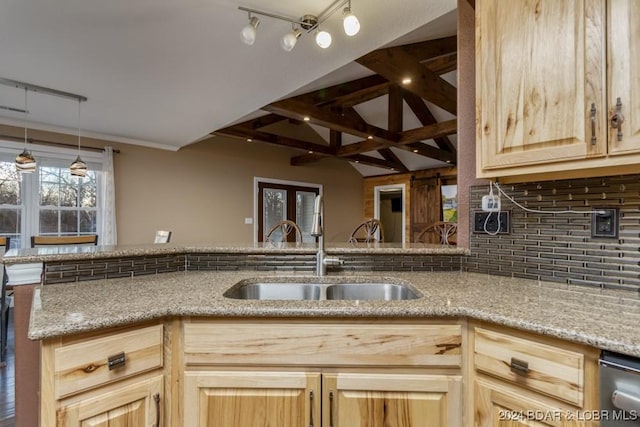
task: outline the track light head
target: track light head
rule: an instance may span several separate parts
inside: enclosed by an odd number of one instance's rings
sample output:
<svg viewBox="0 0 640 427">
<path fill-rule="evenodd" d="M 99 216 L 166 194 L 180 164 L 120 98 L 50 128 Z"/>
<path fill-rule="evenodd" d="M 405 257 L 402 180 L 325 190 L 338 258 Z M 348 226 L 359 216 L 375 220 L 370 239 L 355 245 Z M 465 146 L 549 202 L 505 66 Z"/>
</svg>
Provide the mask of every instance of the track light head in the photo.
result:
<svg viewBox="0 0 640 427">
<path fill-rule="evenodd" d="M 319 30 L 315 36 L 315 40 L 318 46 L 324 49 L 328 48 L 331 44 L 332 40 L 331 34 L 325 31 L 321 31 Z"/>
<path fill-rule="evenodd" d="M 343 13 L 343 27 L 346 35 L 350 36 L 354 36 L 358 33 L 360 29 L 360 25 L 359 21 L 355 15 L 351 11 L 350 6 L 344 8 Z"/>
<path fill-rule="evenodd" d="M 241 33 L 241 37 L 243 42 L 248 45 L 253 45 L 255 41 L 257 28 L 260 24 L 260 20 L 256 17 L 250 17 L 249 25 L 248 23 L 242 30 Z"/>
<path fill-rule="evenodd" d="M 293 29 L 282 37 L 280 45 L 281 45 L 282 49 L 288 52 L 292 50 L 296 43 L 298 38 L 302 35 L 300 29 Z"/>
</svg>

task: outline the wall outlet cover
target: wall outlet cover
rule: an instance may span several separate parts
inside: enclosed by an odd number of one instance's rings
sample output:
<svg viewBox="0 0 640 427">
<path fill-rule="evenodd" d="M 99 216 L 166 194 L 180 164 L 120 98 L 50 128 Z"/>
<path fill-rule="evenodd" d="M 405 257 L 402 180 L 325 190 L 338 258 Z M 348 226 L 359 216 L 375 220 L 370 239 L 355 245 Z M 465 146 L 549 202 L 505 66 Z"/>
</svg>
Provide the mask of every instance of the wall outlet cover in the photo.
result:
<svg viewBox="0 0 640 427">
<path fill-rule="evenodd" d="M 493 195 L 486 195 L 482 197 L 482 211 L 487 212 L 499 212 L 501 206 L 500 197 Z"/>
<path fill-rule="evenodd" d="M 473 218 L 473 232 L 479 234 L 484 234 L 495 233 L 498 228 L 498 214 L 500 219 L 499 224 L 500 226 L 498 234 L 510 234 L 510 223 L 511 211 L 489 212 L 475 210 Z M 486 223 L 486 232 L 485 229 L 485 221 Z"/>
</svg>

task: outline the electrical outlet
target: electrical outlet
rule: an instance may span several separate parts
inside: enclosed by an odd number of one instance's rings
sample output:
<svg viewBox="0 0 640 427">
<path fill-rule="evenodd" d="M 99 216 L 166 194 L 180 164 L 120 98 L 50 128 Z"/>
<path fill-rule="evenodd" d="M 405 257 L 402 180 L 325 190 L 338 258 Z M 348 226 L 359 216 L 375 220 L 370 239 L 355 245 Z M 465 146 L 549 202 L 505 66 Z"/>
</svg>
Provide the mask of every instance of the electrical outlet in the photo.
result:
<svg viewBox="0 0 640 427">
<path fill-rule="evenodd" d="M 498 214 L 500 217 L 500 228 L 498 234 L 510 234 L 510 218 L 511 212 L 509 211 L 492 212 L 474 211 L 473 232 L 487 234 L 487 232 L 491 233 L 495 233 L 498 227 Z M 486 222 L 486 231 L 485 231 L 485 220 Z"/>
<path fill-rule="evenodd" d="M 482 197 L 482 210 L 485 212 L 499 212 L 501 205 L 499 196 L 491 195 L 486 195 Z"/>
<path fill-rule="evenodd" d="M 617 238 L 619 229 L 619 210 L 615 208 L 596 209 L 592 214 L 591 237 L 602 237 Z"/>
</svg>

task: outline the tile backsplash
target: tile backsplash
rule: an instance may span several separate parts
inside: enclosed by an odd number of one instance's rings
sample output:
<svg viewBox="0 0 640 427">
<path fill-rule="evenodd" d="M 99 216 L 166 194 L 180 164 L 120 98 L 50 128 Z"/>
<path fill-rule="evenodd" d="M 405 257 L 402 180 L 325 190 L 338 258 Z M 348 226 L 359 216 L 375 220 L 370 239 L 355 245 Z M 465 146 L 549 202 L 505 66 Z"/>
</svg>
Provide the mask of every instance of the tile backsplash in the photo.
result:
<svg viewBox="0 0 640 427">
<path fill-rule="evenodd" d="M 470 245 L 471 255 L 466 257 L 463 266 L 464 271 L 485 273 L 599 287 L 640 290 L 640 175 L 621 176 L 501 185 L 502 190 L 524 207 L 534 210 L 554 211 L 569 210 L 586 212 L 549 214 L 524 211 L 501 194 L 501 210 L 511 210 L 511 233 L 493 236 L 483 233 L 474 233 L 471 225 Z M 592 210 L 605 208 L 619 208 L 619 233 L 618 238 L 591 237 Z M 473 219 L 473 210 L 480 210 L 482 196 L 488 194 L 489 186 L 483 185 L 470 188 L 470 214 Z"/>
</svg>

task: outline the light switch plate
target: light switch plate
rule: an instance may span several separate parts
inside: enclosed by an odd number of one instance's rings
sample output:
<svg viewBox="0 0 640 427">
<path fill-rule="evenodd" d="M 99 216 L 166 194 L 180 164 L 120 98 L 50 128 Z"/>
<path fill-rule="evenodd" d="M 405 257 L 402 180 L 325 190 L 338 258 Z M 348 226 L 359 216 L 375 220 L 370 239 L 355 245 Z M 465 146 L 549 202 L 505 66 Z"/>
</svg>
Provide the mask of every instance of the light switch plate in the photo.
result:
<svg viewBox="0 0 640 427">
<path fill-rule="evenodd" d="M 253 218 L 248 217 L 244 219 L 244 223 L 247 225 L 249 225 L 253 224 Z"/>
</svg>

